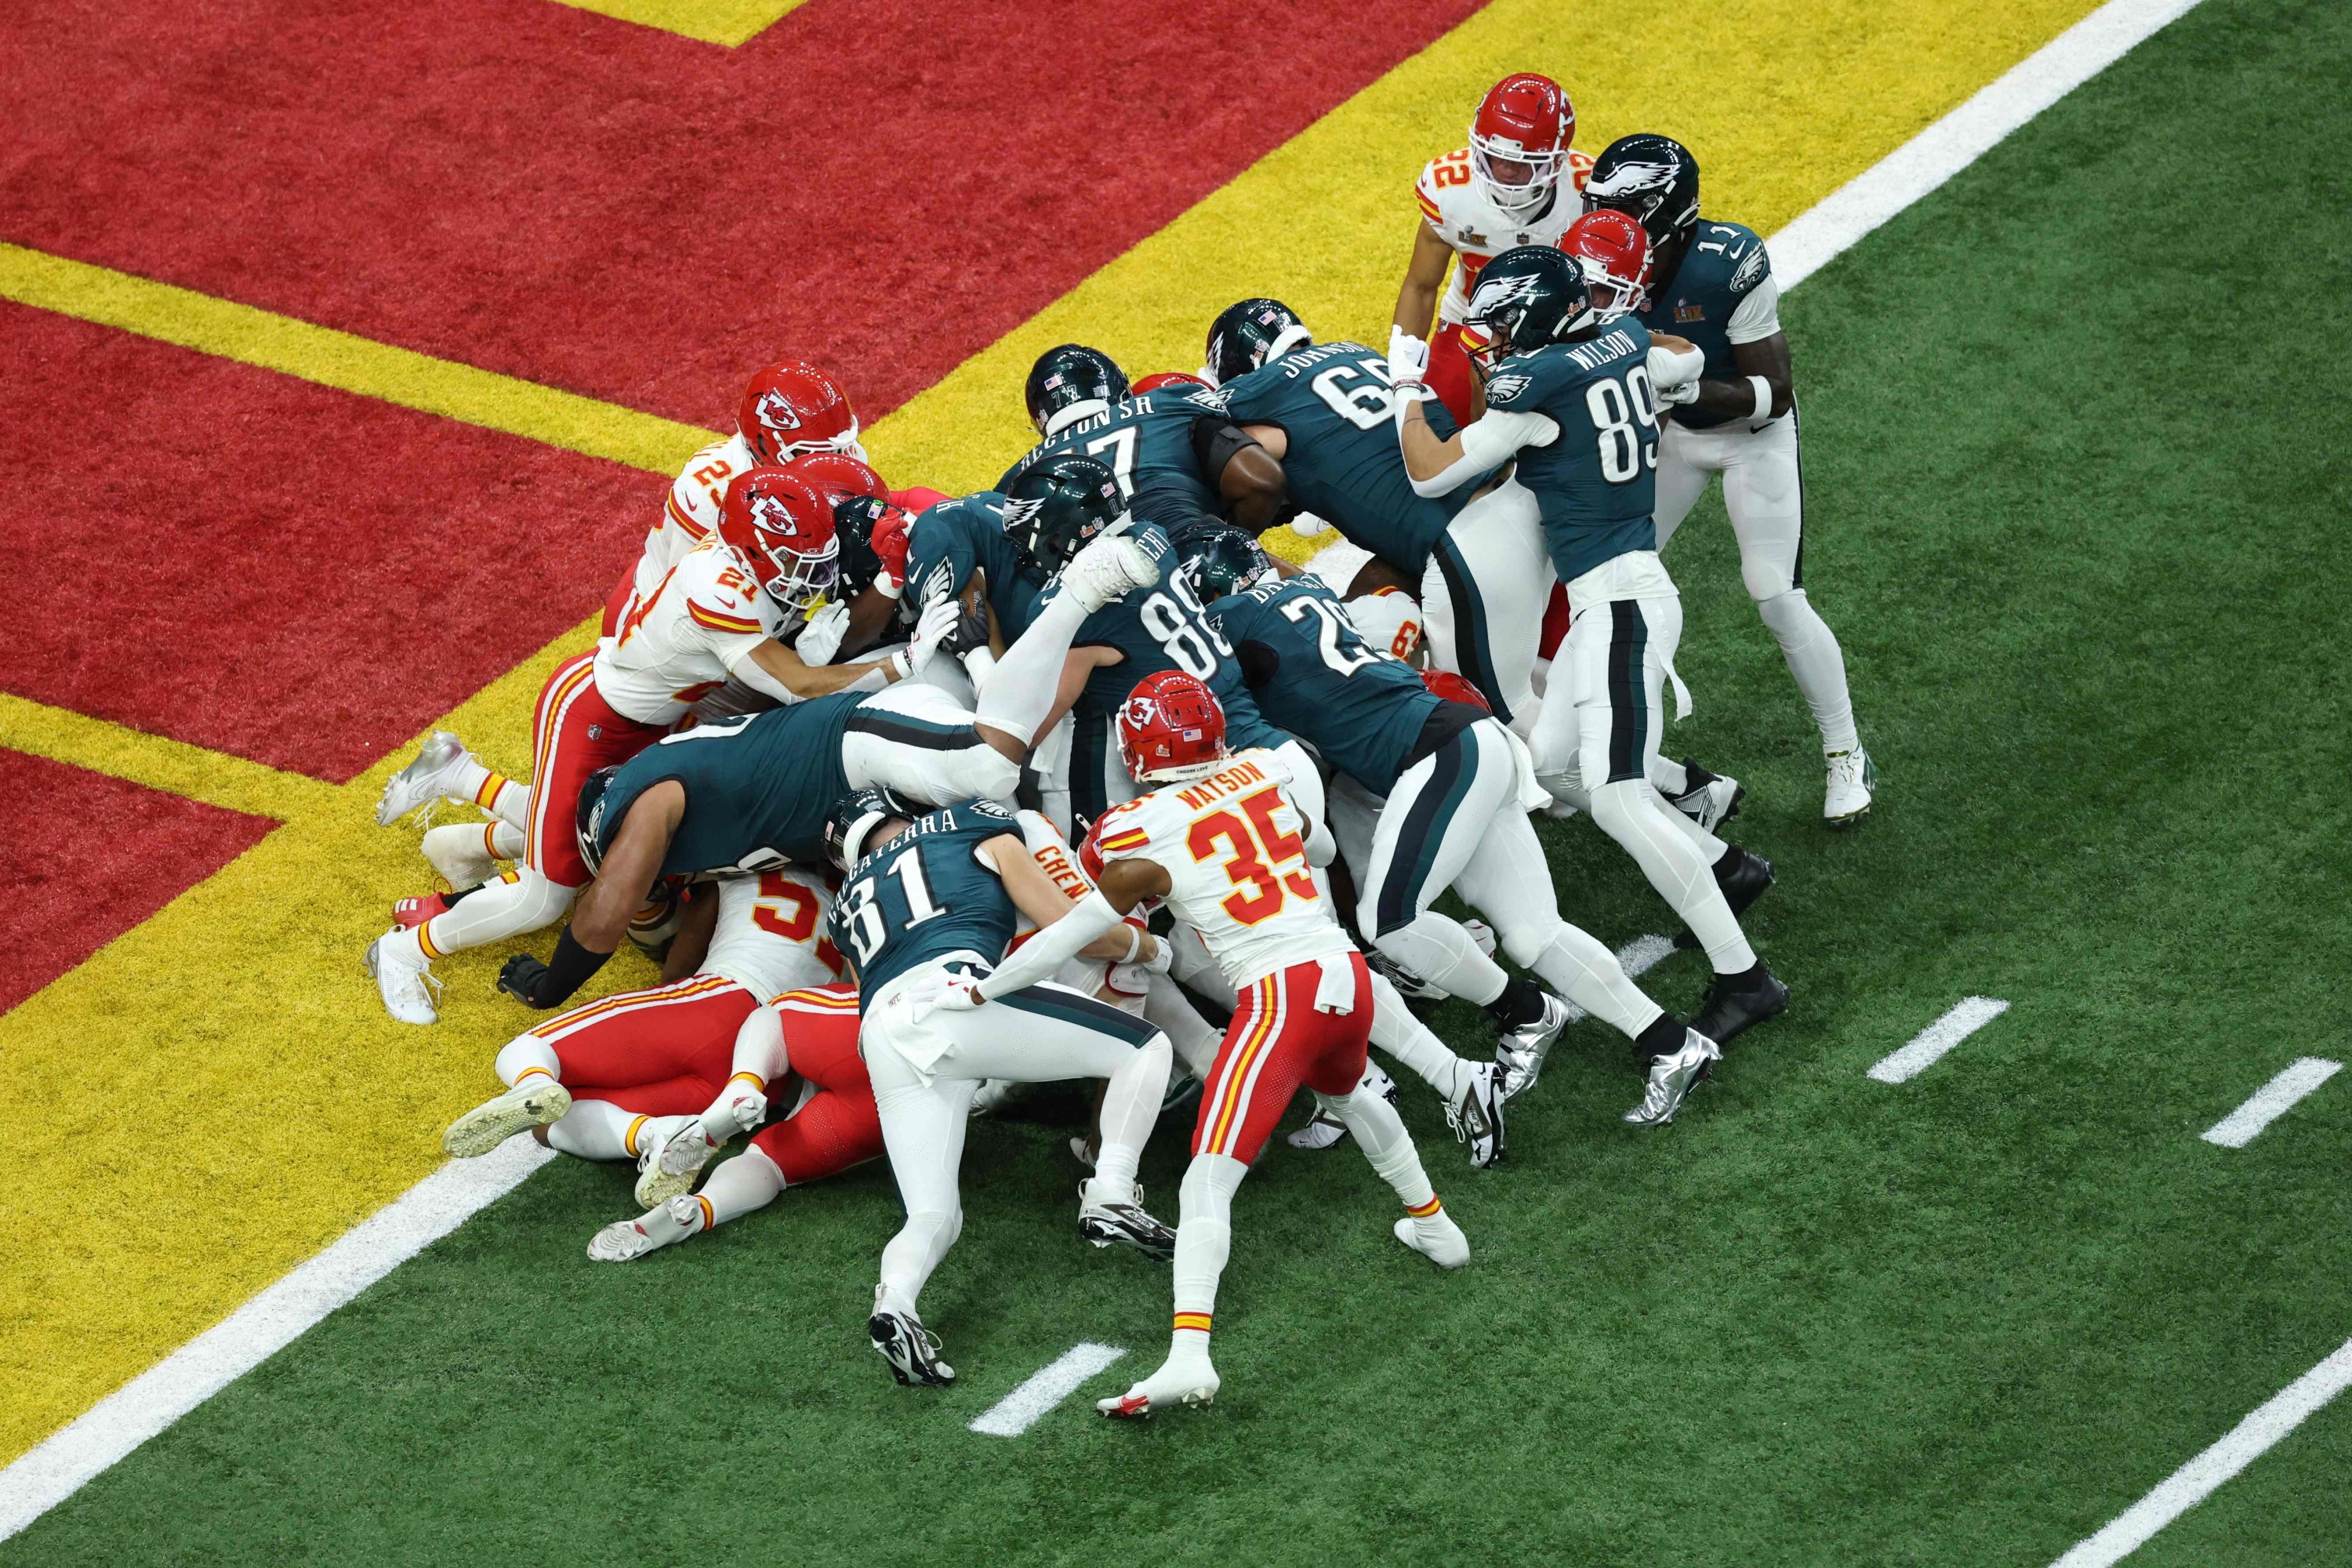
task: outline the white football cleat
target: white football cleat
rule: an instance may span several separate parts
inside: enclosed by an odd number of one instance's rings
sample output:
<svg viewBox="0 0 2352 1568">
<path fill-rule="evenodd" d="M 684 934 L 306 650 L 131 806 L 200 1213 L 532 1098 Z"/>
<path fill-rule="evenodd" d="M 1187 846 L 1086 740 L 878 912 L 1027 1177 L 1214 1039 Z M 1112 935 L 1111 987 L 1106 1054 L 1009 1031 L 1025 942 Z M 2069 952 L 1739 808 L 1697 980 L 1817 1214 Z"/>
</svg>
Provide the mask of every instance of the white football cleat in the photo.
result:
<svg viewBox="0 0 2352 1568">
<path fill-rule="evenodd" d="M 364 969 L 376 979 L 383 1002 L 394 1020 L 413 1025 L 431 1025 L 438 1022 L 435 994 L 440 986 L 413 934 L 398 925 L 369 944 L 363 958 Z"/>
<path fill-rule="evenodd" d="M 1181 1361 L 1172 1358 L 1149 1377 L 1133 1384 L 1124 1395 L 1098 1400 L 1096 1408 L 1106 1416 L 1125 1419 L 1143 1418 L 1161 1409 L 1212 1404 L 1222 1382 L 1205 1355 Z"/>
<path fill-rule="evenodd" d="M 648 1210 L 691 1190 L 699 1173 L 716 1149 L 704 1131 L 700 1117 L 667 1117 L 649 1123 L 640 1135 L 639 1173 L 634 1194 L 641 1207 Z"/>
<path fill-rule="evenodd" d="M 454 890 L 470 889 L 488 881 L 495 872 L 499 861 L 488 851 L 487 832 L 495 823 L 464 823 L 430 827 L 423 835 L 422 850 L 425 858 Z"/>
<path fill-rule="evenodd" d="M 1155 585 L 1160 578 L 1159 569 L 1139 542 L 1124 535 L 1099 535 L 1078 552 L 1062 572 L 1063 585 L 1089 614 L 1135 590 Z"/>
<path fill-rule="evenodd" d="M 1870 811 L 1876 782 L 1875 765 L 1865 750 L 1857 745 L 1854 749 L 1828 754 L 1823 817 L 1827 826 L 1839 828 L 1852 824 Z"/>
<path fill-rule="evenodd" d="M 1409 1215 L 1397 1220 L 1392 1232 L 1404 1246 L 1424 1256 L 1442 1268 L 1450 1269 L 1464 1266 L 1470 1258 L 1470 1248 L 1465 1235 L 1442 1207 L 1434 1215 L 1417 1219 Z"/>
<path fill-rule="evenodd" d="M 573 1101 L 568 1088 L 542 1072 L 530 1073 L 519 1084 L 462 1115 L 446 1130 L 443 1138 L 445 1151 L 454 1157 L 470 1158 L 488 1154 L 514 1134 L 537 1126 L 551 1125 L 566 1115 Z"/>
<path fill-rule="evenodd" d="M 1690 759 L 1685 758 L 1685 789 L 1682 794 L 1665 796 L 1670 805 L 1696 823 L 1704 830 L 1712 833 L 1738 814 L 1746 791 L 1737 779 L 1712 773 Z"/>
<path fill-rule="evenodd" d="M 378 826 L 390 826 L 420 806 L 445 798 L 465 798 L 452 794 L 456 770 L 470 759 L 470 753 L 455 734 L 445 731 L 432 731 L 415 760 L 394 774 L 384 784 L 376 810 Z"/>
<path fill-rule="evenodd" d="M 601 1229 L 587 1247 L 590 1260 L 607 1263 L 633 1261 L 698 1233 L 701 1228 L 702 1205 L 692 1197 L 680 1195 L 635 1219 L 618 1221 Z"/>
</svg>

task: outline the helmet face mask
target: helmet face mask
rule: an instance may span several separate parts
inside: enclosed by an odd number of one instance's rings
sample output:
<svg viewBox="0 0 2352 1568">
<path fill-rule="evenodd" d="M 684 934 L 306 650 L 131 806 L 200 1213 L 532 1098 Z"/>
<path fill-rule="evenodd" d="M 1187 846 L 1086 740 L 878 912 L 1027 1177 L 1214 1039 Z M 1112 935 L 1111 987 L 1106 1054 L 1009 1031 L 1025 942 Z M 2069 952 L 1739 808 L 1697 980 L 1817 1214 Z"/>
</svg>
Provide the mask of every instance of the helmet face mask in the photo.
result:
<svg viewBox="0 0 2352 1568">
<path fill-rule="evenodd" d="M 824 846 L 827 858 L 837 869 L 847 871 L 867 854 L 875 831 L 893 819 L 912 822 L 919 810 L 889 790 L 871 787 L 853 794 L 837 802 L 829 815 L 824 833 Z"/>
<path fill-rule="evenodd" d="M 1204 363 L 1214 384 L 1220 387 L 1299 347 L 1311 345 L 1313 339 L 1297 315 L 1276 300 L 1259 298 L 1239 301 L 1220 313 L 1209 331 Z"/>
<path fill-rule="evenodd" d="M 1060 453 L 1038 462 L 1017 477 L 1008 489 L 1003 525 L 1007 535 L 1026 560 L 1049 577 L 1058 573 L 1093 539 L 1118 530 L 1128 513 L 1114 471 L 1100 460 L 1079 453 Z"/>
<path fill-rule="evenodd" d="M 1523 246 L 1501 253 L 1481 270 L 1468 306 L 1466 321 L 1486 341 L 1475 343 L 1465 331 L 1465 348 L 1486 373 L 1508 355 L 1523 353 L 1571 337 L 1594 322 L 1591 295 L 1579 263 L 1552 246 Z"/>
<path fill-rule="evenodd" d="M 575 839 L 583 861 L 592 878 L 600 874 L 603 851 L 601 841 L 605 799 L 611 783 L 619 771 L 618 766 L 607 766 L 593 771 L 583 784 L 575 805 Z"/>
<path fill-rule="evenodd" d="M 1096 412 L 1095 405 L 1105 406 L 1129 396 L 1129 382 L 1124 372 L 1107 353 L 1084 345 L 1068 343 L 1047 350 L 1034 364 L 1024 386 L 1024 405 L 1033 426 L 1043 436 L 1076 416 L 1072 411 Z"/>
<path fill-rule="evenodd" d="M 802 478 L 780 468 L 759 467 L 733 479 L 726 491 L 719 531 L 721 539 L 750 572 L 763 592 L 788 614 L 803 614 L 818 605 L 838 579 L 841 554 L 830 501 L 823 492 Z"/>
<path fill-rule="evenodd" d="M 1274 574 L 1273 564 L 1255 539 L 1242 530 L 1218 525 L 1187 531 L 1174 541 L 1181 563 L 1181 570 L 1202 605 L 1255 586 Z"/>
<path fill-rule="evenodd" d="M 874 531 L 890 508 L 887 489 L 878 474 L 866 462 L 845 454 L 827 451 L 796 458 L 782 466 L 783 471 L 802 479 L 830 502 L 835 537 L 839 548 L 836 585 L 841 596 L 854 597 L 875 581 L 882 566 L 871 545 Z"/>
<path fill-rule="evenodd" d="M 1158 671 L 1139 683 L 1120 708 L 1116 724 L 1121 757 L 1131 777 L 1143 784 L 1182 782 L 1213 773 L 1230 754 L 1225 742 L 1225 718 L 1221 705 L 1204 682 L 1181 670 Z"/>
<path fill-rule="evenodd" d="M 1647 233 L 1637 221 L 1619 210 L 1603 208 L 1580 216 L 1558 241 L 1560 249 L 1578 261 L 1591 293 L 1594 308 L 1603 321 L 1646 308 L 1654 273 L 1651 247 Z"/>
<path fill-rule="evenodd" d="M 1474 118 L 1469 133 L 1471 167 L 1483 195 L 1504 214 L 1517 220 L 1530 218 L 1547 207 L 1553 199 L 1574 132 L 1574 112 L 1565 92 L 1549 79 L 1535 73 L 1518 73 L 1505 79 L 1489 90 Z"/>
</svg>

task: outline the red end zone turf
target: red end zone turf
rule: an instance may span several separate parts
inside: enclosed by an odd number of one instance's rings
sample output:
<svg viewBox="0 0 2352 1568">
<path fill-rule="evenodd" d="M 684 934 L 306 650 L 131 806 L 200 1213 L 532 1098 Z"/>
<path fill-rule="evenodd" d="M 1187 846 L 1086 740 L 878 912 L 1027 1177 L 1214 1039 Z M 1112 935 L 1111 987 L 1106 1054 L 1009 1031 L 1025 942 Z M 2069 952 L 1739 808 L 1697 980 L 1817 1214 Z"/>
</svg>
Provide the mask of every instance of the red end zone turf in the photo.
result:
<svg viewBox="0 0 2352 1568">
<path fill-rule="evenodd" d="M 727 427 L 746 372 L 786 351 L 838 366 L 867 419 L 905 401 L 1475 10 L 1470 0 L 1316 0 L 1276 10 L 1249 0 L 1130 5 L 815 0 L 734 51 L 541 0 L 421 0 L 415 4 L 18 0 L 0 10 L 0 51 L 15 63 L 0 112 L 12 240 L 705 426 Z"/>
<path fill-rule="evenodd" d="M 263 837 L 276 824 L 37 757 L 0 749 L 0 794 L 12 802 L 10 830 L 0 837 L 0 886 L 10 889 L 11 938 L 0 946 L 0 1012 L 5 1012 L 160 910 L 178 894 L 210 875 Z"/>
<path fill-rule="evenodd" d="M 660 477 L 20 306 L 0 303 L 0 499 L 27 547 L 13 552 L 0 618 L 0 687 L 24 697 L 337 782 L 348 779 L 586 615 L 601 601 L 657 515 L 667 486 Z"/>
</svg>

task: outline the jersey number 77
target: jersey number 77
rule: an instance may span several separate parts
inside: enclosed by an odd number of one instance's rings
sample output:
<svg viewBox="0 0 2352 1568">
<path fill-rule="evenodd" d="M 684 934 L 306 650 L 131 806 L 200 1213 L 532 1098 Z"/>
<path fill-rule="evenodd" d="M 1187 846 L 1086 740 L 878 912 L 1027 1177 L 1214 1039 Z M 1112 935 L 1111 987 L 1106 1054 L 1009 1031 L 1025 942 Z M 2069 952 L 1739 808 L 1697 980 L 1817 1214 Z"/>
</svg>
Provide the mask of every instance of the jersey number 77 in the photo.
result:
<svg viewBox="0 0 2352 1568">
<path fill-rule="evenodd" d="M 1240 925 L 1254 926 L 1281 912 L 1289 893 L 1309 901 L 1318 897 L 1314 879 L 1305 863 L 1305 846 L 1298 835 L 1280 828 L 1273 813 L 1283 803 L 1277 788 L 1268 787 L 1239 800 L 1240 813 L 1226 807 L 1194 820 L 1187 836 L 1187 847 L 1196 863 L 1218 858 L 1220 844 L 1231 849 L 1223 868 L 1236 890 L 1220 901 L 1223 910 Z M 1286 873 L 1280 868 L 1294 858 L 1300 864 Z"/>
</svg>

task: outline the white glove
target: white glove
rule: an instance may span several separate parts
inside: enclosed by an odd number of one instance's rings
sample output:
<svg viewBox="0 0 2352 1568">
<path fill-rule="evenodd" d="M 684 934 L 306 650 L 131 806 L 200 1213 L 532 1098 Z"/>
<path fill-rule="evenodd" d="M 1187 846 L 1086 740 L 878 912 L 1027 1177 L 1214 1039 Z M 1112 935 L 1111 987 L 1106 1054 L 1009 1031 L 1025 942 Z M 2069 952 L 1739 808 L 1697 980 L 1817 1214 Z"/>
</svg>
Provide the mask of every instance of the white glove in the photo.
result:
<svg viewBox="0 0 2352 1568">
<path fill-rule="evenodd" d="M 1171 942 L 1155 936 L 1151 938 L 1154 951 L 1150 957 L 1133 966 L 1152 973 L 1168 974 L 1172 965 L 1173 946 Z"/>
<path fill-rule="evenodd" d="M 1691 404 L 1696 401 L 1700 392 L 1700 381 L 1696 377 L 1674 386 L 1654 388 L 1657 400 L 1662 408 Z"/>
<path fill-rule="evenodd" d="M 831 664 L 837 654 L 848 628 L 851 611 L 845 601 L 830 601 L 809 616 L 794 645 L 794 650 L 805 664 L 813 667 Z"/>
<path fill-rule="evenodd" d="M 1400 390 L 1423 384 L 1430 358 L 1430 349 L 1426 342 L 1392 324 L 1389 348 L 1389 365 L 1392 385 Z"/>
<path fill-rule="evenodd" d="M 921 671 L 937 653 L 940 643 L 952 634 L 960 621 L 962 607 L 952 598 L 942 598 L 926 607 L 919 619 L 915 634 L 905 655 L 909 674 Z"/>
<path fill-rule="evenodd" d="M 978 981 L 966 973 L 945 976 L 944 984 L 935 1004 L 938 1010 L 947 1012 L 964 1012 L 975 1010 L 985 1003 L 986 999 L 980 990 Z"/>
</svg>

